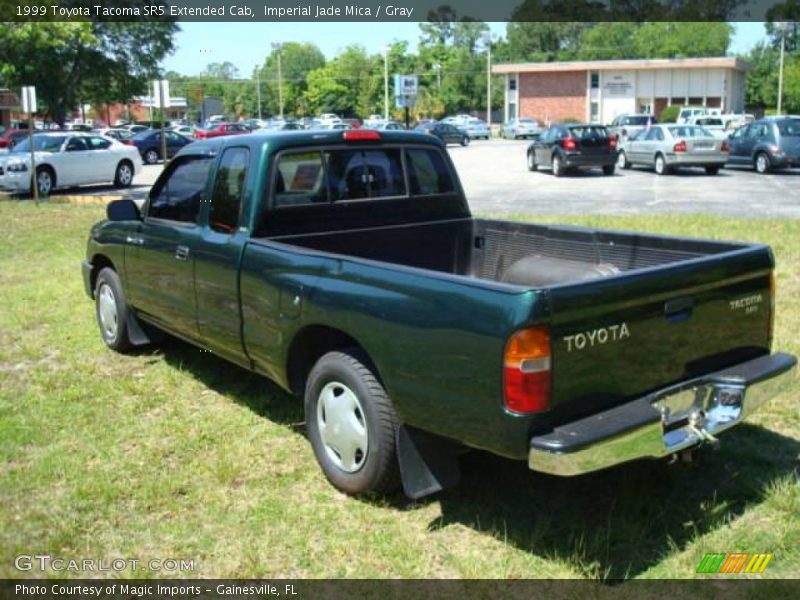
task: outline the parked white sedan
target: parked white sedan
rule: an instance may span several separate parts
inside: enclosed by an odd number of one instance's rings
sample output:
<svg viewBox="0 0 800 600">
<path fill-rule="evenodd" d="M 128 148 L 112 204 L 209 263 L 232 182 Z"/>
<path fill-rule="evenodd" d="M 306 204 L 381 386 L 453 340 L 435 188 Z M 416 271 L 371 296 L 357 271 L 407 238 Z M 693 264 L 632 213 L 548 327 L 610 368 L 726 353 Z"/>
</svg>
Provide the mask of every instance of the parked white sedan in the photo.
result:
<svg viewBox="0 0 800 600">
<path fill-rule="evenodd" d="M 91 133 L 66 132 L 34 134 L 34 156 L 38 191 L 41 196 L 47 196 L 52 190 L 57 188 L 109 182 L 120 188 L 130 186 L 134 178 L 143 168 L 137 147 L 125 145 L 115 140 Z M 0 187 L 14 193 L 29 193 L 31 189 L 31 164 L 30 139 L 26 139 L 15 146 L 11 152 L 4 157 L 3 173 L 0 177 Z"/>
</svg>

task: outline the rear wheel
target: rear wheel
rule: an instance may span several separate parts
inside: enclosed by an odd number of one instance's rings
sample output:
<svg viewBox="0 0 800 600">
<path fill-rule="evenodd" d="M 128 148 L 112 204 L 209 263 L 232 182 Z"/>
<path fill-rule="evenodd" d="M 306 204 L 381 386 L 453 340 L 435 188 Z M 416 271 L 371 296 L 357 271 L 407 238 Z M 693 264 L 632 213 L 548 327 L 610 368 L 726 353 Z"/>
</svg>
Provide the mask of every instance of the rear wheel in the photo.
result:
<svg viewBox="0 0 800 600">
<path fill-rule="evenodd" d="M 563 159 L 557 154 L 552 157 L 552 163 L 551 161 L 553 175 L 557 177 L 561 177 L 564 173 L 564 166 Z"/>
<path fill-rule="evenodd" d="M 470 138 L 467 136 L 463 136 L 460 142 L 461 146 L 467 146 L 470 142 Z"/>
<path fill-rule="evenodd" d="M 659 154 L 655 157 L 654 167 L 656 175 L 664 175 L 668 173 L 668 167 L 665 159 L 663 155 Z"/>
<path fill-rule="evenodd" d="M 615 165 L 607 165 L 602 167 L 603 173 L 604 175 L 609 176 L 614 174 L 615 169 Z"/>
<path fill-rule="evenodd" d="M 771 162 L 769 156 L 763 152 L 759 152 L 756 156 L 754 160 L 754 165 L 756 172 L 760 174 L 764 174 L 768 172 L 771 166 Z"/>
<path fill-rule="evenodd" d="M 130 162 L 126 161 L 121 161 L 117 167 L 115 175 L 114 184 L 116 188 L 123 188 L 128 187 L 131 185 L 133 178 L 133 168 Z"/>
<path fill-rule="evenodd" d="M 708 175 L 714 175 L 718 174 L 720 167 L 715 165 L 705 166 L 705 170 Z"/>
<path fill-rule="evenodd" d="M 628 161 L 627 156 L 624 150 L 620 150 L 618 156 L 617 163 L 620 169 L 628 169 L 631 167 L 631 163 Z"/>
<path fill-rule="evenodd" d="M 367 365 L 368 360 L 356 349 L 326 353 L 315 364 L 307 380 L 304 403 L 308 435 L 317 460 L 328 480 L 338 489 L 349 494 L 383 493 L 393 491 L 400 484 L 395 439 L 398 422 L 393 406 L 377 376 Z"/>
<path fill-rule="evenodd" d="M 527 153 L 527 167 L 529 171 L 538 171 L 538 165 L 536 164 L 535 155 L 533 151 Z"/>
</svg>

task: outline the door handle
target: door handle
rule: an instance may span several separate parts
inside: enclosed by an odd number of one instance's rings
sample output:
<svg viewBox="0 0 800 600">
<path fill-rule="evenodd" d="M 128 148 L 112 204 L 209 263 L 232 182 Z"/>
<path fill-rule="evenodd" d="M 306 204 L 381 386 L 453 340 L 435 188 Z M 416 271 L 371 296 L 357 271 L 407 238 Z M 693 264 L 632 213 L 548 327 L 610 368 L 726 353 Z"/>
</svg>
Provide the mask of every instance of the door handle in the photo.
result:
<svg viewBox="0 0 800 600">
<path fill-rule="evenodd" d="M 138 236 L 127 236 L 126 239 L 126 243 L 140 246 L 144 245 L 144 239 Z"/>
<path fill-rule="evenodd" d="M 188 246 L 178 245 L 176 251 L 175 258 L 179 260 L 187 260 L 190 254 L 190 250 Z"/>
</svg>

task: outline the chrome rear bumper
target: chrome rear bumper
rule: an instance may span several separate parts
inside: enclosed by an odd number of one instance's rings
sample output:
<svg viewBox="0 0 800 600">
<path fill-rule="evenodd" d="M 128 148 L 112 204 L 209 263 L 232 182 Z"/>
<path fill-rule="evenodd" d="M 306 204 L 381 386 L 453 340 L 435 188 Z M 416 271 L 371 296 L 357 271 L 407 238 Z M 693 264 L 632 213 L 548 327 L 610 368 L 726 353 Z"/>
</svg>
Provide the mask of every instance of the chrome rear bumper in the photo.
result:
<svg viewBox="0 0 800 600">
<path fill-rule="evenodd" d="M 706 442 L 716 443 L 716 435 L 738 424 L 762 407 L 768 400 L 784 391 L 792 381 L 798 360 L 790 354 L 779 353 L 762 357 L 661 390 L 623 405 L 557 428 L 551 432 L 531 439 L 528 460 L 529 468 L 536 471 L 563 476 L 579 475 L 641 458 L 661 458 Z"/>
</svg>

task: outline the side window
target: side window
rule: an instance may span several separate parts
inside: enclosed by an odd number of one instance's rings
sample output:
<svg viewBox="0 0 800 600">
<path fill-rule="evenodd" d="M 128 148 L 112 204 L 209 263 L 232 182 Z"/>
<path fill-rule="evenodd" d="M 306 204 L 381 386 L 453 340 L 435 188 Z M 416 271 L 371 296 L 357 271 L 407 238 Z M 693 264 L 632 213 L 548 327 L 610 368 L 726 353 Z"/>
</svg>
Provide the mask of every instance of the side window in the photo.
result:
<svg viewBox="0 0 800 600">
<path fill-rule="evenodd" d="M 222 156 L 216 176 L 210 207 L 209 225 L 212 230 L 223 233 L 232 233 L 236 231 L 239 219 L 239 212 L 244 189 L 247 169 L 249 161 L 249 150 L 245 148 L 238 148 L 234 147 L 226 150 Z"/>
<path fill-rule="evenodd" d="M 383 149 L 379 150 L 337 150 L 325 152 L 328 170 L 328 183 L 333 201 L 402 196 L 406 194 L 401 157 L 401 151 L 397 149 Z"/>
<path fill-rule="evenodd" d="M 82 137 L 72 137 L 69 141 L 66 147 L 66 151 L 70 152 L 77 151 L 82 151 L 89 150 L 85 141 Z"/>
<path fill-rule="evenodd" d="M 92 137 L 88 139 L 89 145 L 91 150 L 101 150 L 106 149 L 111 146 L 111 142 L 98 137 Z"/>
<path fill-rule="evenodd" d="M 276 170 L 273 185 L 274 206 L 278 207 L 308 204 L 316 202 L 328 202 L 327 191 L 323 185 L 324 179 L 324 171 L 321 152 L 310 152 L 287 153 L 280 156 Z"/>
<path fill-rule="evenodd" d="M 171 220 L 188 223 L 196 223 L 202 197 L 211 164 L 213 159 L 206 157 L 186 157 L 173 163 L 165 179 L 161 180 L 151 193 L 147 217 Z"/>
<path fill-rule="evenodd" d="M 455 188 L 450 172 L 440 152 L 433 149 L 407 149 L 407 162 L 412 195 L 422 195 L 439 194 L 453 192 Z"/>
</svg>

